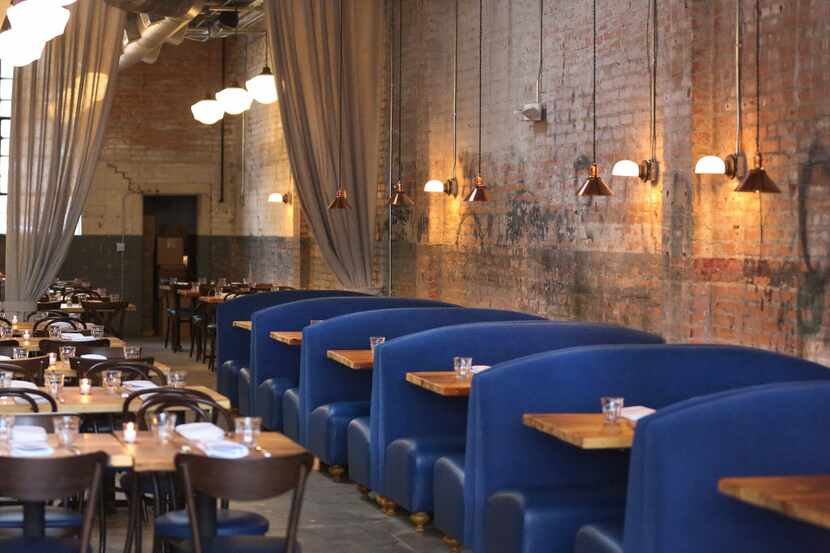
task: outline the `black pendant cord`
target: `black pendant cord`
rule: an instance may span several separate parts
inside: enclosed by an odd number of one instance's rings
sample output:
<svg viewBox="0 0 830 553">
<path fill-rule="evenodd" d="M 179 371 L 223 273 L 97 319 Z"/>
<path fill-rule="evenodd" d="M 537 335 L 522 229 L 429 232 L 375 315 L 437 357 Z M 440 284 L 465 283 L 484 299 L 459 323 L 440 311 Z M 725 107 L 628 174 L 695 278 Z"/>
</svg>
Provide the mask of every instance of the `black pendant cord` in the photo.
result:
<svg viewBox="0 0 830 553">
<path fill-rule="evenodd" d="M 339 5 L 338 30 L 339 61 L 338 70 L 338 93 L 339 97 L 338 116 L 338 138 L 339 142 L 338 165 L 338 191 L 343 188 L 342 175 L 343 141 L 343 126 L 342 122 L 343 118 L 343 33 L 343 2 L 346 0 L 340 0 Z"/>
<path fill-rule="evenodd" d="M 538 104 L 542 104 L 542 82 L 543 74 L 544 52 L 544 0 L 539 0 L 539 10 L 538 14 L 539 18 L 539 61 L 536 86 L 536 99 Z"/>
<path fill-rule="evenodd" d="M 483 97 L 483 0 L 479 0 L 479 94 L 478 117 L 479 121 L 478 146 L 478 177 L 482 172 L 482 167 L 483 121 L 482 117 L 483 111 L 483 107 L 482 103 Z"/>
<path fill-rule="evenodd" d="M 596 136 L 597 132 L 596 109 L 596 72 L 597 58 L 596 54 L 597 46 L 597 34 L 596 11 L 596 0 L 593 0 L 592 7 L 593 29 L 593 44 L 592 67 L 592 102 L 593 124 L 593 145 L 592 149 L 593 153 L 593 163 L 595 164 L 597 160 L 597 141 Z"/>
<path fill-rule="evenodd" d="M 742 65 L 741 63 L 743 43 L 742 22 L 742 4 L 743 0 L 736 0 L 736 17 L 735 40 L 735 75 L 736 81 L 735 85 L 736 93 L 736 137 L 735 156 L 740 155 L 742 150 L 742 134 L 743 128 L 742 105 Z"/>
<path fill-rule="evenodd" d="M 650 33 L 651 39 L 650 66 L 651 80 L 650 117 L 651 115 L 650 142 L 651 154 L 650 161 L 656 161 L 656 144 L 657 140 L 656 121 L 656 102 L 657 68 L 658 35 L 657 14 L 657 0 L 651 0 L 651 22 L 652 28 Z"/>
<path fill-rule="evenodd" d="M 402 28 L 402 1 L 398 0 L 398 15 L 397 20 L 398 42 L 398 72 L 397 70 L 398 119 L 398 182 L 401 182 L 403 160 L 402 155 L 402 145 L 404 133 L 402 122 L 402 109 L 403 105 L 402 94 Z"/>
<path fill-rule="evenodd" d="M 756 135 L 755 139 L 756 147 L 756 156 L 761 153 L 760 144 L 761 113 L 760 92 L 761 81 L 760 76 L 760 50 L 761 46 L 760 25 L 760 1 L 756 0 L 755 7 L 755 53 L 756 93 Z"/>
<path fill-rule="evenodd" d="M 453 119 L 453 149 L 452 172 L 452 178 L 456 179 L 457 159 L 457 131 L 458 109 L 458 94 L 457 90 L 458 78 L 458 31 L 459 9 L 459 0 L 455 0 L 454 12 L 454 46 L 453 69 L 453 111 L 452 115 Z"/>
</svg>

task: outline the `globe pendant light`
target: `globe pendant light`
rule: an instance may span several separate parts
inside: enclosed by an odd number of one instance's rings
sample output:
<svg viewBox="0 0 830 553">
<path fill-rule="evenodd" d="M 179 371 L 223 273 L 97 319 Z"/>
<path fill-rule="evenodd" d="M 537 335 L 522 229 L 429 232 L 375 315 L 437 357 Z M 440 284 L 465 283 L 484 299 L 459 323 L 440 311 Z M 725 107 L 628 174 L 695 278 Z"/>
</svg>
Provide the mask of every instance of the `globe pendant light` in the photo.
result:
<svg viewBox="0 0 830 553">
<path fill-rule="evenodd" d="M 488 202 L 488 197 L 482 174 L 482 144 L 483 134 L 482 116 L 483 112 L 482 108 L 483 92 L 483 1 L 479 0 L 479 92 L 478 115 L 478 171 L 474 181 L 474 185 L 472 190 L 465 199 L 466 202 Z"/>
<path fill-rule="evenodd" d="M 761 110 L 760 93 L 761 80 L 760 77 L 760 10 L 759 1 L 756 0 L 755 13 L 755 28 L 756 49 L 755 47 L 756 63 L 756 145 L 755 166 L 735 190 L 737 192 L 780 193 L 780 189 L 776 184 L 768 175 L 763 167 L 763 159 L 760 146 L 760 114 Z"/>
<path fill-rule="evenodd" d="M 199 101 L 191 106 L 191 110 L 194 117 L 198 122 L 207 125 L 211 125 L 221 120 L 224 116 L 224 110 L 219 102 L 208 95 L 205 99 Z"/>
<path fill-rule="evenodd" d="M 338 93 L 339 97 L 338 108 L 338 168 L 337 177 L 338 185 L 335 197 L 328 206 L 328 210 L 343 210 L 351 208 L 348 198 L 347 190 L 343 187 L 342 176 L 343 166 L 342 162 L 343 154 L 343 96 L 343 60 L 344 56 L 343 27 L 343 0 L 339 0 L 338 7 L 339 12 L 338 19 L 338 45 L 339 49 L 338 80 Z"/>
<path fill-rule="evenodd" d="M 593 160 L 590 175 L 579 188 L 577 192 L 577 196 L 609 196 L 613 193 L 599 175 L 598 166 L 596 162 L 597 155 L 596 122 L 596 63 L 597 59 L 596 50 L 597 35 L 596 12 L 596 0 L 593 0 L 592 8 L 593 26 L 592 87 L 593 134 L 592 136 L 593 148 Z"/>
<path fill-rule="evenodd" d="M 215 94 L 216 99 L 226 113 L 233 115 L 238 115 L 250 109 L 253 99 L 250 93 L 246 90 L 240 87 L 235 81 L 232 85 Z"/>
<path fill-rule="evenodd" d="M 397 89 L 398 136 L 398 181 L 392 189 L 392 193 L 387 203 L 392 207 L 410 207 L 415 203 L 406 193 L 400 179 L 402 170 L 402 147 L 404 132 L 402 124 L 402 10 L 401 0 L 398 0 L 397 19 L 398 56 Z M 393 136 L 392 117 L 390 117 L 390 155 L 391 153 Z M 390 157 L 390 168 L 391 166 L 391 155 Z M 391 171 L 390 173 L 390 183 L 391 181 Z M 390 94 L 392 91 L 390 87 Z"/>
<path fill-rule="evenodd" d="M 253 99 L 262 104 L 271 104 L 277 101 L 278 97 L 274 75 L 269 67 L 265 66 L 260 74 L 246 81 L 246 88 L 253 98 Z"/>
<path fill-rule="evenodd" d="M 23 33 L 32 39 L 36 39 L 45 43 L 63 33 L 70 17 L 70 11 L 53 0 L 25 0 L 7 8 L 7 16 L 12 28 Z"/>
<path fill-rule="evenodd" d="M 17 29 L 12 29 L 0 33 L 0 61 L 8 64 L 14 67 L 21 67 L 29 64 L 39 59 L 45 47 L 45 43 L 32 36 L 20 31 Z"/>
</svg>

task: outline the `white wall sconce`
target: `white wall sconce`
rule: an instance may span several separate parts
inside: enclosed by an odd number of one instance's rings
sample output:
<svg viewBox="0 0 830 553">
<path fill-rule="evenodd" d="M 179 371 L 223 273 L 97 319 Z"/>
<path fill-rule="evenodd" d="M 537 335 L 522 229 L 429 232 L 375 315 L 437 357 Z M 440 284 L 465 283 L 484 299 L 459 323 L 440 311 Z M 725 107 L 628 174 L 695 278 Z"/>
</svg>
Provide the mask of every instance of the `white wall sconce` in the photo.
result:
<svg viewBox="0 0 830 553">
<path fill-rule="evenodd" d="M 269 195 L 267 201 L 270 203 L 276 203 L 291 204 L 291 193 L 289 192 L 284 193 L 274 192 Z"/>
</svg>

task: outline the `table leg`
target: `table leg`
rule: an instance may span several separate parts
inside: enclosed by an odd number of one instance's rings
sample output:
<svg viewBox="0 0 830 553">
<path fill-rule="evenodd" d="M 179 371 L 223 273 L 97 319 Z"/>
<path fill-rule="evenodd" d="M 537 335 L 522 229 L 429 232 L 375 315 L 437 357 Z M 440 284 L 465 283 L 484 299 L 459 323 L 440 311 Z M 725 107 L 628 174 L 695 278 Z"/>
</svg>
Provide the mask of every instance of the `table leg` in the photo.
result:
<svg viewBox="0 0 830 553">
<path fill-rule="evenodd" d="M 24 525 L 23 532 L 25 538 L 42 538 L 45 534 L 45 506 L 43 502 L 22 502 L 23 508 L 23 521 Z"/>
</svg>

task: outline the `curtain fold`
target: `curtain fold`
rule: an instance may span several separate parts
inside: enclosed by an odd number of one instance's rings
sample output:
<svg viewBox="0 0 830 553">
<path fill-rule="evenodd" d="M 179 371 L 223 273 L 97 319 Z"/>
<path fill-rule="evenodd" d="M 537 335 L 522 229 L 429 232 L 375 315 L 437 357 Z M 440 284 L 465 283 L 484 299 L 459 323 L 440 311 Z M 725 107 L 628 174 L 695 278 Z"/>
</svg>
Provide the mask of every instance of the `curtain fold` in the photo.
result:
<svg viewBox="0 0 830 553">
<path fill-rule="evenodd" d="M 122 45 L 125 12 L 98 0 L 80 0 L 70 7 L 72 14 L 64 35 L 49 42 L 40 60 L 15 71 L 13 95 L 6 252 L 7 276 L 4 309 L 13 312 L 32 311 L 36 301 L 54 280 L 66 256 L 82 211 L 94 173 L 110 109 Z"/>
<path fill-rule="evenodd" d="M 343 89 L 339 90 L 338 73 L 340 57 L 338 30 L 339 2 L 331 0 L 265 0 L 265 9 L 269 43 L 273 54 L 280 98 L 279 103 L 288 154 L 303 212 L 324 258 L 342 285 L 354 290 L 369 290 L 372 285 L 372 253 L 380 153 L 379 131 L 384 51 L 384 3 L 379 0 L 343 0 Z M 343 157 L 342 181 L 353 209 L 329 211 L 327 206 L 334 197 L 338 183 L 338 116 L 342 99 Z"/>
</svg>

